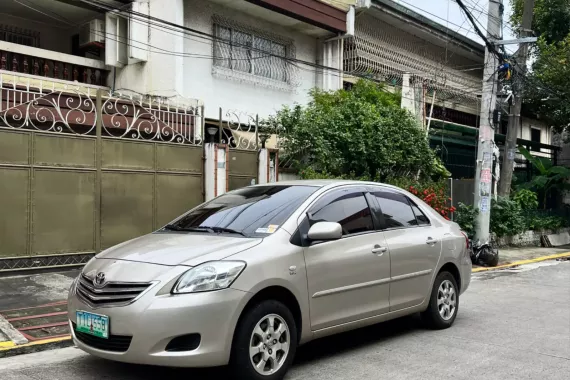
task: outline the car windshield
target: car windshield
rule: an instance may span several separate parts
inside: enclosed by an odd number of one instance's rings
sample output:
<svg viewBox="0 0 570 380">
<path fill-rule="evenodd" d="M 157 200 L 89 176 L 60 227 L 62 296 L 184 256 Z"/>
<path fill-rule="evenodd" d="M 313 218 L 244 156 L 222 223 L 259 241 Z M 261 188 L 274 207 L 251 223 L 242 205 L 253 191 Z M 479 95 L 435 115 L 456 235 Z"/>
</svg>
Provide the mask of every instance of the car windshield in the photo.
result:
<svg viewBox="0 0 570 380">
<path fill-rule="evenodd" d="M 309 196 L 316 191 L 318 187 L 306 186 L 269 186 L 260 186 L 248 187 L 233 191 L 220 196 L 193 209 L 164 228 L 177 231 L 226 233 L 245 235 L 245 236 L 270 234 L 276 231 Z"/>
</svg>

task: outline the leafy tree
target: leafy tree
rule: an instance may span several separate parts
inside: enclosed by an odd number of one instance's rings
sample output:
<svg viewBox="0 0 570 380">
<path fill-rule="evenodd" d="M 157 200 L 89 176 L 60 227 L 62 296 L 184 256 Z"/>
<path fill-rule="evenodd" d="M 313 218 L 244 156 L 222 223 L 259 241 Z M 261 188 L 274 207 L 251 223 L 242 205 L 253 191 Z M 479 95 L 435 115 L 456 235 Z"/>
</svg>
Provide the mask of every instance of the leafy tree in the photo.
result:
<svg viewBox="0 0 570 380">
<path fill-rule="evenodd" d="M 536 0 L 532 28 L 535 34 L 539 38 L 538 42 L 532 50 L 534 61 L 528 75 L 523 79 L 525 87 L 525 111 L 534 115 L 543 120 L 560 133 L 568 128 L 570 121 L 570 0 Z M 511 19 L 512 24 L 520 28 L 524 0 L 511 0 L 514 10 Z"/>
<path fill-rule="evenodd" d="M 552 44 L 564 40 L 570 33 L 570 0 L 535 0 L 534 13 L 532 27 L 535 34 L 543 39 L 546 44 Z M 511 17 L 511 23 L 518 27 L 521 25 L 524 4 L 524 0 L 511 0 L 511 4 L 513 9 L 513 13 Z"/>
<path fill-rule="evenodd" d="M 382 85 L 362 79 L 349 90 L 342 89 L 334 92 L 327 92 L 316 89 L 311 92 L 311 100 L 307 106 L 284 107 L 273 116 L 264 121 L 264 125 L 273 130 L 278 130 L 285 160 L 304 177 L 334 177 L 385 180 L 389 177 L 404 177 L 425 178 L 438 177 L 448 174 L 430 147 L 425 132 L 408 111 L 400 108 L 400 94 L 387 91 Z"/>
</svg>

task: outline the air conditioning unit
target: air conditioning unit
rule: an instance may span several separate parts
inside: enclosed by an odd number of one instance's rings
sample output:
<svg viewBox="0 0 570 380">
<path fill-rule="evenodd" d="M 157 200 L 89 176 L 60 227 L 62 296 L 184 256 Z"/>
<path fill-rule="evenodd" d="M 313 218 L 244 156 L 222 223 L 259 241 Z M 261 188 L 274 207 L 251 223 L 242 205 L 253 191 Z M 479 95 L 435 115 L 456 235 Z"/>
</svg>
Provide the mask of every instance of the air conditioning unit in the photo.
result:
<svg viewBox="0 0 570 380">
<path fill-rule="evenodd" d="M 88 45 L 104 46 L 105 42 L 105 21 L 98 19 L 94 19 L 89 22 L 84 24 L 80 27 L 79 38 L 79 43 L 80 47 L 90 46 Z"/>
</svg>

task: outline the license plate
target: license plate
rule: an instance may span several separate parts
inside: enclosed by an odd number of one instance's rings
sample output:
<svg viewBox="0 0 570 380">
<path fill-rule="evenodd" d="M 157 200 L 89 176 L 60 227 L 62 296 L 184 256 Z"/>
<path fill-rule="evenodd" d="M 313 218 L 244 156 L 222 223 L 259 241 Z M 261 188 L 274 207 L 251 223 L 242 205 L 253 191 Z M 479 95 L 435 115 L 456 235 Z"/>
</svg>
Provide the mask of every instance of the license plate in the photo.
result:
<svg viewBox="0 0 570 380">
<path fill-rule="evenodd" d="M 102 338 L 108 339 L 109 335 L 109 317 L 107 316 L 95 314 L 83 311 L 76 311 L 76 331 L 92 335 L 97 337 Z"/>
</svg>

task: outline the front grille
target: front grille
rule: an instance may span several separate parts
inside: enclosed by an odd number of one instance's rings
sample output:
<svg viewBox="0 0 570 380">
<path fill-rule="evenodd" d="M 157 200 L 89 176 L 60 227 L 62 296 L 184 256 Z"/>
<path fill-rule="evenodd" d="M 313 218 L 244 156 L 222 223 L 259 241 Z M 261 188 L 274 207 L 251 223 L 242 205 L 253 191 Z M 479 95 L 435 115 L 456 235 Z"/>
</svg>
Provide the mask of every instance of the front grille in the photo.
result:
<svg viewBox="0 0 570 380">
<path fill-rule="evenodd" d="M 123 306 L 132 302 L 152 284 L 148 283 L 107 282 L 104 286 L 96 288 L 93 284 L 93 280 L 81 273 L 77 282 L 76 289 L 76 294 L 85 302 L 89 305 L 94 307 L 111 306 Z"/>
<path fill-rule="evenodd" d="M 94 336 L 81 332 L 76 331 L 76 324 L 72 322 L 74 333 L 77 339 L 83 343 L 91 347 L 101 350 L 115 352 L 126 352 L 129 348 L 132 340 L 132 336 L 109 335 L 109 338 L 107 339 Z"/>
</svg>

